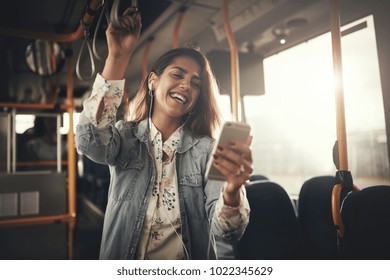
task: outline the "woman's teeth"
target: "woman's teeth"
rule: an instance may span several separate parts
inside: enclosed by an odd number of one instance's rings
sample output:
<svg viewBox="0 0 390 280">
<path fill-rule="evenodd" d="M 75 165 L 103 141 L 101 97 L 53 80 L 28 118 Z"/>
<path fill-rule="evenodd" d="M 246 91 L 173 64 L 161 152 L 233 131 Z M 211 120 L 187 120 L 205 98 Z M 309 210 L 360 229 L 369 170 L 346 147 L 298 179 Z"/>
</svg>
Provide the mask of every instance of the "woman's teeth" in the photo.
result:
<svg viewBox="0 0 390 280">
<path fill-rule="evenodd" d="M 186 97 L 177 93 L 171 93 L 170 96 L 175 99 L 184 104 L 185 102 L 186 104 L 187 99 Z"/>
</svg>

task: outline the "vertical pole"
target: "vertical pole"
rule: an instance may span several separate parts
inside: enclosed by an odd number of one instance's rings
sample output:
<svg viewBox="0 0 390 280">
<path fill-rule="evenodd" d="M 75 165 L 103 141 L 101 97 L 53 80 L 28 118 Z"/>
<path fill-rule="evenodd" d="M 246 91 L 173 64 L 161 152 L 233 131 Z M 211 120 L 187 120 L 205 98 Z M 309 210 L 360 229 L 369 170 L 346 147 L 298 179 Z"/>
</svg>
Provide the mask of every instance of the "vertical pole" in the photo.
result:
<svg viewBox="0 0 390 280">
<path fill-rule="evenodd" d="M 16 110 L 14 107 L 11 112 L 11 121 L 12 125 L 11 130 L 12 151 L 12 159 L 11 157 L 12 162 L 11 167 L 11 171 L 12 173 L 16 173 L 16 161 L 17 156 L 16 141 Z"/>
<path fill-rule="evenodd" d="M 56 117 L 56 126 L 57 150 L 57 172 L 61 174 L 62 168 L 61 164 L 62 160 L 62 156 L 61 158 L 62 152 L 62 147 L 60 130 L 61 124 L 61 118 L 60 114 L 57 114 Z"/>
<path fill-rule="evenodd" d="M 150 50 L 152 46 L 153 38 L 150 38 L 144 50 L 143 54 L 142 67 L 143 79 L 147 78 L 148 72 L 148 61 Z"/>
<path fill-rule="evenodd" d="M 337 135 L 338 144 L 339 164 L 339 169 L 343 171 L 348 170 L 347 140 L 346 131 L 345 119 L 344 100 L 343 81 L 342 58 L 341 42 L 340 21 L 340 17 L 339 10 L 338 6 L 339 0 L 329 0 L 330 8 L 331 38 L 332 37 L 333 64 L 334 82 L 334 87 L 336 102 L 336 113 Z"/>
<path fill-rule="evenodd" d="M 237 45 L 232 32 L 229 20 L 229 9 L 227 0 L 223 0 L 223 15 L 224 29 L 226 34 L 230 49 L 231 75 L 232 99 L 232 110 L 233 116 L 236 122 L 240 121 L 239 110 L 240 97 L 239 68 L 239 59 L 238 54 Z"/>
<path fill-rule="evenodd" d="M 179 35 L 181 25 L 186 11 L 186 8 L 184 7 L 182 7 L 179 12 L 179 15 L 176 21 L 173 34 L 173 42 L 172 46 L 173 48 L 177 48 L 180 46 L 180 42 Z"/>
<path fill-rule="evenodd" d="M 346 134 L 344 97 L 343 80 L 342 57 L 341 40 L 340 23 L 339 0 L 329 0 L 331 33 L 332 43 L 333 62 L 334 84 L 336 107 L 337 142 L 338 158 L 338 169 L 336 176 L 341 176 L 342 182 L 337 184 L 333 187 L 331 199 L 333 221 L 339 236 L 343 238 L 345 231 L 345 227 L 343 223 L 340 210 L 341 208 L 341 193 L 343 189 L 353 188 L 352 183 L 352 179 L 350 183 L 348 178 L 352 178 L 348 169 L 347 138 Z"/>
<path fill-rule="evenodd" d="M 68 68 L 67 75 L 67 109 L 69 116 L 69 130 L 67 139 L 68 153 L 68 212 L 71 218 L 69 222 L 68 231 L 68 255 L 69 259 L 73 259 L 73 253 L 74 233 L 76 213 L 76 160 L 74 140 L 74 133 L 73 126 L 74 128 L 73 117 L 74 109 L 73 86 L 73 73 L 72 54 L 69 53 L 67 57 L 67 62 Z M 68 43 L 68 49 L 71 50 L 71 43 Z"/>
<path fill-rule="evenodd" d="M 12 127 L 12 119 L 10 115 L 11 114 L 7 114 L 7 173 L 11 173 L 11 148 L 12 130 L 11 125 Z"/>
</svg>

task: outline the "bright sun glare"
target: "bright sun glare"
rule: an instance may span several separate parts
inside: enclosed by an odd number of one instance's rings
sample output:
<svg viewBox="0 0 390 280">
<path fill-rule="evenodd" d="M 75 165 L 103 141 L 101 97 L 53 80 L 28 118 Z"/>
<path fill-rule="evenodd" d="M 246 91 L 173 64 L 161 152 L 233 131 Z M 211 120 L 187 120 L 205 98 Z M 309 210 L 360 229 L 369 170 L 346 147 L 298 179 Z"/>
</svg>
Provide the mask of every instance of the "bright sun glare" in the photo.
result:
<svg viewBox="0 0 390 280">
<path fill-rule="evenodd" d="M 245 96 L 245 105 L 248 121 L 251 125 L 254 137 L 253 144 L 253 151 L 255 155 L 255 171 L 260 174 L 267 175 L 284 186 L 290 194 L 297 195 L 304 180 L 314 176 L 334 174 L 335 170 L 332 158 L 332 150 L 336 137 L 335 96 L 333 82 L 333 65 L 330 32 L 314 39 L 268 58 L 264 60 L 265 82 L 266 92 L 264 96 Z M 347 131 L 351 137 L 352 146 L 357 144 L 353 142 L 357 135 L 368 137 L 375 131 L 379 131 L 381 137 L 385 136 L 385 126 L 383 105 L 378 66 L 373 18 L 370 16 L 343 28 L 344 29 L 367 20 L 367 27 L 342 38 L 343 58 L 343 77 L 346 121 Z M 354 153 L 354 146 L 351 153 L 352 166 L 362 163 L 354 162 L 359 159 Z"/>
</svg>

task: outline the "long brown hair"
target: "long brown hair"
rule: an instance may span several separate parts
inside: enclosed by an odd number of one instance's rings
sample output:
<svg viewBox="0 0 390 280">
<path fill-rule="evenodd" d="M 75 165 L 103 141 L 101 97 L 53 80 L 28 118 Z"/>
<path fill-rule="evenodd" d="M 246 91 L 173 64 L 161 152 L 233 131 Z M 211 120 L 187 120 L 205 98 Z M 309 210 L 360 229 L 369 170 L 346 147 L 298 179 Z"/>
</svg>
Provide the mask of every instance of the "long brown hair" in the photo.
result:
<svg viewBox="0 0 390 280">
<path fill-rule="evenodd" d="M 147 77 L 142 83 L 133 101 L 134 103 L 133 121 L 138 122 L 148 117 L 149 109 L 151 102 L 151 98 L 148 92 L 148 78 L 152 72 L 159 76 L 162 74 L 166 67 L 170 65 L 175 58 L 181 56 L 188 56 L 194 59 L 199 64 L 201 71 L 201 87 L 198 99 L 192 110 L 193 114 L 187 114 L 183 116 L 182 121 L 186 121 L 186 125 L 190 131 L 195 136 L 206 136 L 213 137 L 214 132 L 218 127 L 220 123 L 220 115 L 216 100 L 216 97 L 219 93 L 218 86 L 214 75 L 212 71 L 208 59 L 200 52 L 192 48 L 183 47 L 173 49 L 167 52 L 157 59 Z"/>
</svg>

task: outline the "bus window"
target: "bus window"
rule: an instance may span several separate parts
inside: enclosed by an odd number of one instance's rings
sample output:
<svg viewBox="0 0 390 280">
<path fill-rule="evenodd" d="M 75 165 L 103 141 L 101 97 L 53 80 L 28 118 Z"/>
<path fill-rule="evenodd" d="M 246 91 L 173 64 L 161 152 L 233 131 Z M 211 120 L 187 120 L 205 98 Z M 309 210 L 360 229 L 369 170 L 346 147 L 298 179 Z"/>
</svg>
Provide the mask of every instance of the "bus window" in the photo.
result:
<svg viewBox="0 0 390 280">
<path fill-rule="evenodd" d="M 221 116 L 223 121 L 233 121 L 234 119 L 234 117 L 232 113 L 231 112 L 231 104 L 230 97 L 229 95 L 221 94 L 220 96 L 219 94 L 217 101 L 219 105 Z"/>
<path fill-rule="evenodd" d="M 17 134 L 21 134 L 25 133 L 28 129 L 30 129 L 34 127 L 35 115 L 31 114 L 18 114 L 16 115 L 15 126 L 15 130 Z"/>
<path fill-rule="evenodd" d="M 57 127 L 60 127 L 61 119 L 60 113 L 46 112 L 41 112 L 30 114 L 16 112 L 15 115 L 15 135 L 14 133 L 16 144 L 16 159 L 13 171 L 43 171 L 56 170 L 60 172 L 59 164 L 65 165 L 67 149 L 66 141 L 65 137 L 57 133 Z M 60 163 L 63 159 L 64 163 Z"/>
<path fill-rule="evenodd" d="M 69 130 L 69 115 L 66 111 L 63 115 L 63 125 L 60 129 L 60 133 L 63 134 L 68 134 Z M 75 112 L 74 114 L 73 112 L 73 122 L 74 132 L 76 132 L 76 124 L 78 123 L 79 117 L 81 113 L 79 113 Z"/>
<path fill-rule="evenodd" d="M 336 137 L 335 102 L 333 84 L 332 53 L 330 33 L 327 33 L 264 60 L 265 82 L 265 96 L 245 96 L 244 100 L 247 122 L 251 125 L 254 138 L 252 145 L 254 160 L 254 173 L 262 174 L 285 187 L 288 193 L 293 197 L 297 196 L 304 181 L 312 177 L 322 175 L 334 175 L 336 170 L 332 158 L 332 150 Z M 383 102 L 380 81 L 373 16 L 369 16 L 342 28 L 344 29 L 366 21 L 366 27 L 342 37 L 344 86 L 349 167 L 356 185 L 360 188 L 370 185 L 381 184 L 389 184 L 389 167 L 387 155 L 387 144 Z"/>
</svg>

